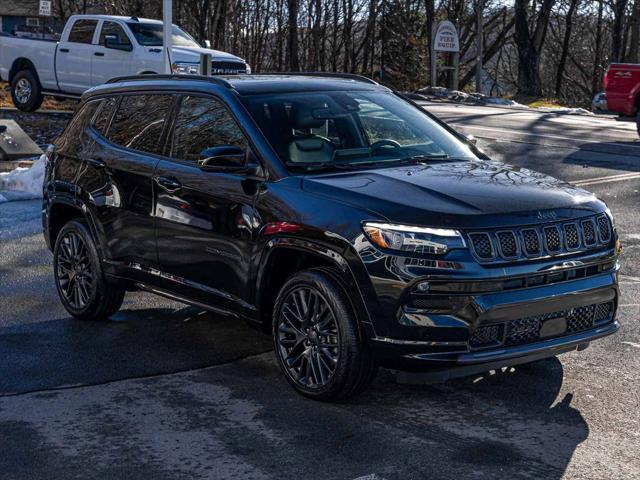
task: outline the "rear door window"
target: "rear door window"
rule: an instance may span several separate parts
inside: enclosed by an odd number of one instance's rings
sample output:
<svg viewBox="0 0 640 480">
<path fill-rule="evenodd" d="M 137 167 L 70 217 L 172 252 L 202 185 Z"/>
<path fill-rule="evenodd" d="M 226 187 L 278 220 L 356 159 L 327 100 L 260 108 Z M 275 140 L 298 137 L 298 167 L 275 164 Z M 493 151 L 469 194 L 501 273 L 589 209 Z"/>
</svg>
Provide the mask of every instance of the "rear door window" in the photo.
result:
<svg viewBox="0 0 640 480">
<path fill-rule="evenodd" d="M 106 137 L 112 142 L 126 148 L 154 154 L 161 154 L 163 146 L 161 142 L 163 130 L 174 98 L 172 95 L 154 94 L 150 95 L 131 95 L 123 96 L 112 120 Z"/>
<path fill-rule="evenodd" d="M 97 24 L 97 20 L 80 19 L 75 22 L 69 34 L 68 41 L 71 42 L 78 43 L 91 44 Z"/>
</svg>

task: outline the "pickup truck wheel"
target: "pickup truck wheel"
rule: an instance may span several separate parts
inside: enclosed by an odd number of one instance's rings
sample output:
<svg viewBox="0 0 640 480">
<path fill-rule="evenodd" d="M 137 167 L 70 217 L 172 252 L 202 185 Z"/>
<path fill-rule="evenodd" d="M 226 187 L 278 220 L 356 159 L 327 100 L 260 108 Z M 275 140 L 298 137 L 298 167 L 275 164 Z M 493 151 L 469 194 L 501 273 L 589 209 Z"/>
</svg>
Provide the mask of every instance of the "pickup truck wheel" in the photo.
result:
<svg viewBox="0 0 640 480">
<path fill-rule="evenodd" d="M 41 87 L 35 73 L 31 70 L 22 70 L 15 75 L 11 83 L 11 94 L 14 105 L 21 111 L 30 112 L 37 110 L 41 105 L 44 99 Z"/>
<path fill-rule="evenodd" d="M 66 310 L 74 317 L 84 320 L 104 320 L 119 310 L 124 298 L 125 290 L 107 282 L 104 276 L 99 256 L 91 235 L 85 223 L 76 219 L 66 224 L 59 233 L 54 246 L 54 277 L 59 296 Z"/>
<path fill-rule="evenodd" d="M 273 332 L 277 361 L 290 384 L 302 395 L 319 400 L 328 400 L 348 398 L 362 391 L 374 379 L 377 367 L 364 338 L 355 313 L 344 289 L 332 275 L 322 269 L 312 269 L 297 273 L 284 284 L 276 300 L 273 317 Z"/>
</svg>

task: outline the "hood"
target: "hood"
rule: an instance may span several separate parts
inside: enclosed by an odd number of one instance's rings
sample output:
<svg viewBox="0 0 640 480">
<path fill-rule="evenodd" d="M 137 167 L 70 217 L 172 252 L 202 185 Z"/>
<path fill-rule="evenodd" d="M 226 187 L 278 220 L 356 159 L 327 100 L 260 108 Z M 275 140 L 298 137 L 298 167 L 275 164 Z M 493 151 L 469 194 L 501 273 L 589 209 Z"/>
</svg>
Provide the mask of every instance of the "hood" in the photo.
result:
<svg viewBox="0 0 640 480">
<path fill-rule="evenodd" d="M 200 54 L 211 54 L 213 58 L 213 61 L 232 61 L 245 63 L 245 61 L 241 58 L 226 52 L 210 49 L 198 47 L 180 47 L 174 46 L 172 49 L 173 58 L 171 59 L 176 62 L 200 62 Z"/>
<path fill-rule="evenodd" d="M 303 190 L 340 201 L 373 212 L 395 223 L 464 228 L 478 226 L 505 226 L 544 223 L 587 215 L 605 210 L 606 206 L 591 193 L 549 176 L 526 169 L 491 161 L 468 161 L 386 168 L 304 177 Z"/>
</svg>

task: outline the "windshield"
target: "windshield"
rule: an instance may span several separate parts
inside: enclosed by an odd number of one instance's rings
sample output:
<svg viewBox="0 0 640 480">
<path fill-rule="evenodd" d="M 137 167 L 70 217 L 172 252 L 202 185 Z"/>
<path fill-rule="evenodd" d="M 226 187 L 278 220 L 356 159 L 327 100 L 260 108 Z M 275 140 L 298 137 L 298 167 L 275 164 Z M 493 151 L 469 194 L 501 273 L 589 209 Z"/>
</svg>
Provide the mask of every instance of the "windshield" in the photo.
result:
<svg viewBox="0 0 640 480">
<path fill-rule="evenodd" d="M 129 22 L 127 24 L 139 44 L 143 46 L 162 46 L 163 38 L 163 25 L 159 23 L 151 23 Z M 200 45 L 188 34 L 175 25 L 172 28 L 172 42 L 174 46 L 191 47 L 200 47 Z"/>
<path fill-rule="evenodd" d="M 322 92 L 273 94 L 242 97 L 243 101 L 265 135 L 284 163 L 291 168 L 309 170 L 344 167 L 352 167 L 435 160 L 477 158 L 468 146 L 462 142 L 419 109 L 390 92 L 333 92 Z"/>
</svg>

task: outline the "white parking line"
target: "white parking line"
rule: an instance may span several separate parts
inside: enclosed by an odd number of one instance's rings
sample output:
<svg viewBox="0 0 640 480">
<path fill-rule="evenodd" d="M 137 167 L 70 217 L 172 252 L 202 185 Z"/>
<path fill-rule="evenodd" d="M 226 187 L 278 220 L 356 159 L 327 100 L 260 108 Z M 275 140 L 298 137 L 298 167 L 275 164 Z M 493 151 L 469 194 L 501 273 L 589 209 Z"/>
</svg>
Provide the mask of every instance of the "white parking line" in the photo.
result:
<svg viewBox="0 0 640 480">
<path fill-rule="evenodd" d="M 640 277 L 636 277 L 624 275 L 620 275 L 619 278 L 620 276 L 621 283 L 640 283 Z"/>
<path fill-rule="evenodd" d="M 475 126 L 470 125 L 450 124 L 456 128 L 486 131 L 492 131 L 504 133 L 514 134 L 525 137 L 536 137 L 554 139 L 566 141 L 577 142 L 581 144 L 596 144 L 605 145 L 610 142 L 592 141 L 568 137 L 555 135 L 531 133 L 529 132 L 518 132 L 513 130 L 493 127 Z M 633 145 L 625 144 L 624 148 L 633 148 L 640 149 L 640 145 Z M 620 140 L 611 140 L 612 143 Z M 481 137 L 483 135 L 476 135 Z"/>
<path fill-rule="evenodd" d="M 593 185 L 597 184 L 606 183 L 636 179 L 640 178 L 640 172 L 630 172 L 630 173 L 614 175 L 602 177 L 598 177 L 589 179 L 585 179 L 572 182 L 574 185 L 578 186 Z"/>
</svg>

